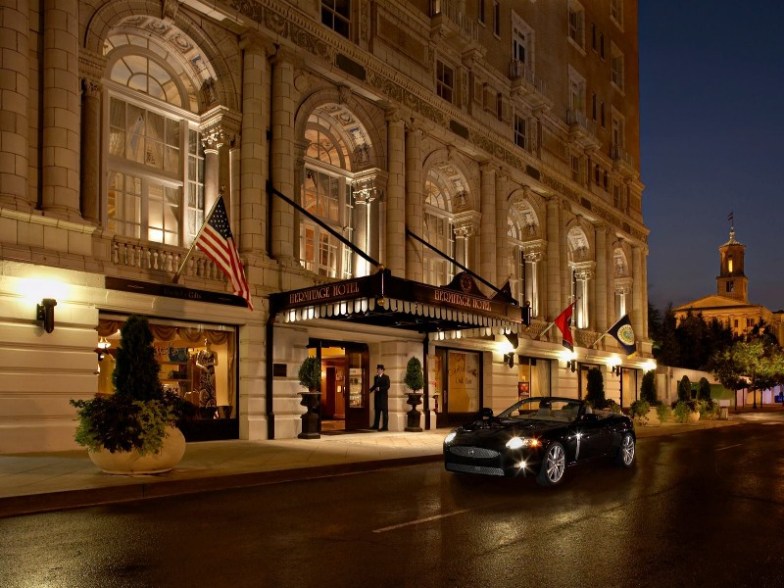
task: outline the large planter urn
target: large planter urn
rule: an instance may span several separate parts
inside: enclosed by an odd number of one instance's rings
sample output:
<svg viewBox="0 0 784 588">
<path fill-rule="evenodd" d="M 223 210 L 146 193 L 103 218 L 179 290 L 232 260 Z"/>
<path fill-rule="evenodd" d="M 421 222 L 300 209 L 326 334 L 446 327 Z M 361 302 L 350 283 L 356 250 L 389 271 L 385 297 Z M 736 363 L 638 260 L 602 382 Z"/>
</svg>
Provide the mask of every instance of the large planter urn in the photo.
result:
<svg viewBox="0 0 784 588">
<path fill-rule="evenodd" d="M 109 452 L 103 448 L 97 451 L 89 450 L 88 454 L 92 462 L 105 473 L 123 475 L 136 474 L 136 475 L 165 473 L 173 469 L 183 458 L 186 447 L 185 437 L 177 427 L 169 426 L 160 453 L 141 455 L 138 450 Z"/>
<path fill-rule="evenodd" d="M 700 412 L 698 411 L 690 411 L 688 415 L 687 421 L 690 425 L 691 424 L 697 423 L 700 419 Z"/>
<path fill-rule="evenodd" d="M 299 393 L 302 397 L 300 405 L 307 407 L 307 411 L 301 415 L 302 427 L 302 431 L 297 438 L 306 439 L 316 439 L 320 438 L 320 420 L 319 407 L 321 394 L 317 389 L 316 391 L 302 392 Z"/>
<path fill-rule="evenodd" d="M 420 417 L 421 413 L 416 407 L 421 404 L 422 392 L 407 392 L 408 399 L 407 402 L 411 407 L 407 414 L 407 426 L 405 427 L 405 431 L 410 432 L 420 432 L 423 430 L 420 425 Z"/>
</svg>

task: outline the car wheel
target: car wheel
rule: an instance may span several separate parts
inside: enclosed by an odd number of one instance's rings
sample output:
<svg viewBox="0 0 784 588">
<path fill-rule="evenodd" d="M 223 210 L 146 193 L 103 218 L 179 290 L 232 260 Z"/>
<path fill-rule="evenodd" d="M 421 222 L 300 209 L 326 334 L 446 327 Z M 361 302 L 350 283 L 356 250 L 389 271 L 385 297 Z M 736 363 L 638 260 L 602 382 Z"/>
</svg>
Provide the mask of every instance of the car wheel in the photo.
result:
<svg viewBox="0 0 784 588">
<path fill-rule="evenodd" d="M 629 433 L 625 433 L 622 438 L 615 460 L 618 466 L 629 468 L 634 464 L 635 456 L 635 442 L 633 436 Z"/>
<path fill-rule="evenodd" d="M 546 450 L 537 479 L 538 483 L 543 486 L 552 486 L 558 484 L 562 479 L 564 475 L 566 464 L 566 457 L 563 445 L 557 442 L 553 442 Z"/>
</svg>

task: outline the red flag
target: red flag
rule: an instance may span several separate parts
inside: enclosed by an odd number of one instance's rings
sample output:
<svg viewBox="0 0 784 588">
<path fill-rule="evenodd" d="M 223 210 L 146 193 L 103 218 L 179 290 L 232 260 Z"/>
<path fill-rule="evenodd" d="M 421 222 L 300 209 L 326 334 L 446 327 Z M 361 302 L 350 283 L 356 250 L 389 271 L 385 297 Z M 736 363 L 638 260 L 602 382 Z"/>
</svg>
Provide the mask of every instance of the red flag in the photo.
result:
<svg viewBox="0 0 784 588">
<path fill-rule="evenodd" d="M 562 334 L 562 345 L 568 349 L 573 351 L 573 336 L 571 330 L 571 321 L 574 303 L 571 303 L 567 308 L 562 311 L 554 321 L 555 325 L 559 328 Z"/>
<path fill-rule="evenodd" d="M 244 269 L 239 257 L 230 228 L 227 214 L 222 195 L 219 195 L 212 212 L 196 241 L 195 245 L 217 264 L 230 280 L 234 289 L 234 294 L 241 296 L 246 300 L 249 309 L 253 310 L 249 286 L 245 276 Z"/>
</svg>

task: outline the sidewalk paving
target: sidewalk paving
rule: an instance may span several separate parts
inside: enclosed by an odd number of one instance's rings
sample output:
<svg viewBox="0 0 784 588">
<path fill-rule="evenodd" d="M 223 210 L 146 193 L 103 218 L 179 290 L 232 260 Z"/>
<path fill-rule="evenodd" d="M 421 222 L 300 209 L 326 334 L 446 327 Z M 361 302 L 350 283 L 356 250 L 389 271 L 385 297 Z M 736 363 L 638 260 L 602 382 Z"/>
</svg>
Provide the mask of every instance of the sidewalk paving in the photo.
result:
<svg viewBox="0 0 784 588">
<path fill-rule="evenodd" d="M 322 435 L 321 439 L 257 441 L 215 441 L 188 444 L 184 458 L 174 470 L 165 474 L 126 476 L 105 474 L 93 465 L 84 451 L 0 455 L 0 518 L 11 516 L 206 491 L 259 485 L 289 481 L 347 474 L 389 467 L 442 460 L 442 442 L 449 429 L 437 429 L 423 432 L 374 432 L 338 435 Z M 747 414 L 732 414 L 729 420 L 707 420 L 692 424 L 671 424 L 635 427 L 639 438 L 675 434 L 737 424 L 746 420 Z"/>
</svg>

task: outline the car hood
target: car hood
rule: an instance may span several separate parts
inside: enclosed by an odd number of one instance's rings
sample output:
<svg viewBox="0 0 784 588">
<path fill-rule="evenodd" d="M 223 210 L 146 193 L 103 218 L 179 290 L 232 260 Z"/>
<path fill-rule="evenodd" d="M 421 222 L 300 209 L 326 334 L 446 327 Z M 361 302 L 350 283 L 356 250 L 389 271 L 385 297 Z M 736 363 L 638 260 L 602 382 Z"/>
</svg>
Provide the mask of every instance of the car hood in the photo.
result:
<svg viewBox="0 0 784 588">
<path fill-rule="evenodd" d="M 565 427 L 563 422 L 557 422 L 537 420 L 503 419 L 494 418 L 487 420 L 478 420 L 460 427 L 456 431 L 458 435 L 455 441 L 462 442 L 470 440 L 494 439 L 505 433 L 504 437 L 507 439 L 512 436 L 540 436 L 549 431 Z"/>
</svg>

